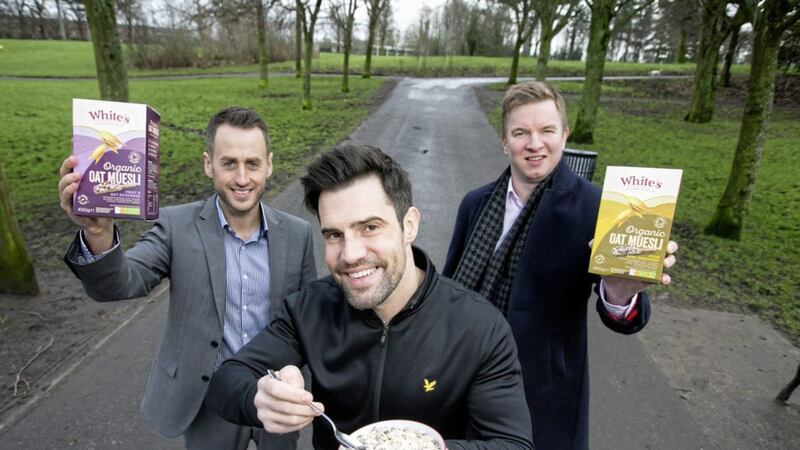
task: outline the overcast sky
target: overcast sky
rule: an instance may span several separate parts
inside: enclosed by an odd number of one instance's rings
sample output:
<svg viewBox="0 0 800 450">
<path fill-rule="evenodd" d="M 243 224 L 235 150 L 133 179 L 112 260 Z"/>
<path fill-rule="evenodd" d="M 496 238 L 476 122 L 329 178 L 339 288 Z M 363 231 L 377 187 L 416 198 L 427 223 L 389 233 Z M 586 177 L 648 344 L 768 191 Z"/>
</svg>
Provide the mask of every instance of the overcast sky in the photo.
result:
<svg viewBox="0 0 800 450">
<path fill-rule="evenodd" d="M 432 9 L 434 9 L 446 3 L 446 0 L 390 0 L 392 4 L 394 21 L 396 26 L 401 33 L 401 40 L 407 28 L 418 20 L 419 12 L 425 4 Z M 356 36 L 366 40 L 367 16 L 367 12 L 362 0 L 360 0 L 356 16 L 357 27 L 356 32 Z"/>
<path fill-rule="evenodd" d="M 418 12 L 422 9 L 422 5 L 426 5 L 433 9 L 445 3 L 447 0 L 392 0 L 392 6 L 394 13 L 395 21 L 399 29 L 404 31 L 406 27 L 415 22 L 418 18 Z M 366 16 L 366 9 L 365 11 L 365 18 Z"/>
</svg>

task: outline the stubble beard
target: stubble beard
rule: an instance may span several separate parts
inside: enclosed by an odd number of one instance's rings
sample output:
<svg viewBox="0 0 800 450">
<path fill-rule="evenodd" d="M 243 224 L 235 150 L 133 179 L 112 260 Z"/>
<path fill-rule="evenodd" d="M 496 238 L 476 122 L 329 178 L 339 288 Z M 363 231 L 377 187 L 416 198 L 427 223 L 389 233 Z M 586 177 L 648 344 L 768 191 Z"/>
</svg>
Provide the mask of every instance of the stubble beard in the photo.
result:
<svg viewBox="0 0 800 450">
<path fill-rule="evenodd" d="M 226 208 L 228 213 L 238 216 L 245 216 L 249 213 L 258 208 L 265 189 L 256 192 L 251 206 L 245 209 L 242 208 L 233 198 L 233 194 L 226 190 L 215 190 L 221 202 Z"/>
<path fill-rule="evenodd" d="M 384 273 L 379 283 L 371 291 L 365 292 L 353 289 L 342 279 L 348 275 L 340 273 L 337 277 L 337 282 L 342 289 L 350 305 L 359 310 L 364 310 L 373 309 L 383 304 L 396 289 L 402 278 L 405 267 L 405 258 L 401 256 L 394 266 L 394 270 L 389 270 L 389 265 L 384 261 L 374 259 L 370 259 L 360 262 L 359 265 L 366 263 L 383 269 Z"/>
</svg>

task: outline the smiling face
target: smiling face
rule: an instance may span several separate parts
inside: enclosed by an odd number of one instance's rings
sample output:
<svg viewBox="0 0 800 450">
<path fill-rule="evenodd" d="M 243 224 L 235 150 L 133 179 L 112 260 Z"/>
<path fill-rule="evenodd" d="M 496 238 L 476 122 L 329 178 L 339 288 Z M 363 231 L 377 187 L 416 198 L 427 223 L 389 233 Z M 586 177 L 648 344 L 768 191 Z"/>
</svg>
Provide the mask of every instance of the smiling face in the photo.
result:
<svg viewBox="0 0 800 450">
<path fill-rule="evenodd" d="M 508 115 L 505 125 L 505 131 L 502 141 L 504 151 L 509 158 L 513 183 L 516 190 L 530 193 L 536 185 L 552 172 L 560 160 L 569 132 L 563 125 L 561 116 L 553 99 L 539 102 L 523 104 L 513 109 Z"/>
<path fill-rule="evenodd" d="M 272 172 L 272 154 L 267 151 L 263 132 L 257 128 L 244 129 L 225 124 L 216 129 L 213 154 L 203 153 L 205 173 L 213 180 L 215 189 L 220 199 L 223 212 L 228 220 L 234 217 L 258 217 L 258 205 L 268 179 Z"/>
<path fill-rule="evenodd" d="M 405 215 L 402 226 L 398 220 L 395 208 L 384 191 L 381 181 L 376 174 L 356 179 L 351 185 L 334 191 L 323 191 L 319 198 L 319 219 L 325 245 L 325 261 L 333 277 L 343 290 L 350 304 L 357 309 L 375 309 L 380 317 L 380 311 L 395 311 L 405 305 L 416 288 L 414 277 L 408 275 L 415 270 L 410 244 L 415 239 L 420 213 L 412 206 Z"/>
</svg>

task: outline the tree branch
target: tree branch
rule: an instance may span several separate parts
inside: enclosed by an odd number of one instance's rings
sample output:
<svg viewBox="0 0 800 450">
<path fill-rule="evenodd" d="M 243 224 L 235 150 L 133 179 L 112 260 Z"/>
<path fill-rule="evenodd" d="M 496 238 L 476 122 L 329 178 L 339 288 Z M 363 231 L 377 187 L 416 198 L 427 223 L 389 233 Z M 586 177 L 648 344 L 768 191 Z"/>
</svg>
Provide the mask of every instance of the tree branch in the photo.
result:
<svg viewBox="0 0 800 450">
<path fill-rule="evenodd" d="M 19 371 L 16 375 L 15 381 L 13 385 L 13 389 L 14 391 L 12 397 L 16 397 L 18 393 L 18 388 L 21 381 L 25 383 L 28 391 L 30 389 L 30 385 L 26 380 L 22 378 L 22 374 L 27 367 L 42 354 L 52 346 L 54 342 L 54 338 L 51 336 L 47 345 L 42 348 L 40 347 L 34 356 L 27 361 L 26 363 Z"/>
</svg>

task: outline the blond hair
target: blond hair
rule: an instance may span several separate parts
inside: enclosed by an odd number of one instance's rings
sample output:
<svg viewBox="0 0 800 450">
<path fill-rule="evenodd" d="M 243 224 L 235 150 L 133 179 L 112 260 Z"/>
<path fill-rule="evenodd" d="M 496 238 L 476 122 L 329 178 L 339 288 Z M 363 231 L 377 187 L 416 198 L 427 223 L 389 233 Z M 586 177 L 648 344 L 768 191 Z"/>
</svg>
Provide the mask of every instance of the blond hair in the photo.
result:
<svg viewBox="0 0 800 450">
<path fill-rule="evenodd" d="M 554 88 L 546 83 L 535 81 L 531 81 L 511 86 L 506 92 L 502 104 L 502 126 L 503 136 L 506 132 L 506 124 L 508 117 L 513 109 L 523 105 L 551 100 L 555 103 L 556 107 L 561 119 L 563 129 L 567 129 L 566 109 L 564 100 L 560 93 Z"/>
</svg>

